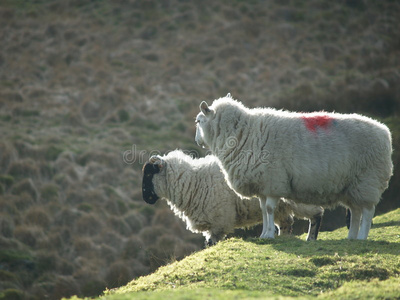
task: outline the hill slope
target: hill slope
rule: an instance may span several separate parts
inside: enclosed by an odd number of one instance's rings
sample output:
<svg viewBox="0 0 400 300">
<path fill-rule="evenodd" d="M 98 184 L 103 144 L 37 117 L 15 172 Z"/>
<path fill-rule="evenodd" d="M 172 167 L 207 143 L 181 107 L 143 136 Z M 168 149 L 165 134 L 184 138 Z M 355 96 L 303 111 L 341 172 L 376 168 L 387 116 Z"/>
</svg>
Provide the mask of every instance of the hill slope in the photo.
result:
<svg viewBox="0 0 400 300">
<path fill-rule="evenodd" d="M 181 261 L 159 268 L 154 274 L 139 278 L 120 288 L 106 292 L 106 299 L 156 299 L 172 297 L 176 299 L 196 299 L 213 298 L 230 299 L 235 296 L 242 298 L 263 298 L 271 296 L 314 297 L 330 298 L 334 297 L 351 298 L 395 298 L 400 296 L 399 286 L 400 282 L 400 245 L 399 241 L 400 231 L 400 208 L 384 215 L 375 218 L 368 241 L 351 241 L 344 239 L 348 230 L 342 228 L 332 232 L 322 232 L 319 240 L 311 243 L 295 237 L 279 237 L 274 240 L 265 240 L 255 239 L 245 240 L 233 238 L 187 257 Z"/>
</svg>

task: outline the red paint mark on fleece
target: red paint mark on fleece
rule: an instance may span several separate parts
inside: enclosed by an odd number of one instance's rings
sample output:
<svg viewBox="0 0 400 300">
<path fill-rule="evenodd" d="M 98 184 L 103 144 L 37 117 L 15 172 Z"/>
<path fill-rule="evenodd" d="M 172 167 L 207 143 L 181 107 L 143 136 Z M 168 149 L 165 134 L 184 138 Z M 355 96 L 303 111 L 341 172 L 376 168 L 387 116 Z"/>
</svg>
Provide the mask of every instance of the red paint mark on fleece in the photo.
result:
<svg viewBox="0 0 400 300">
<path fill-rule="evenodd" d="M 304 123 L 308 130 L 314 132 L 319 128 L 328 129 L 333 120 L 333 118 L 329 116 L 325 115 L 318 115 L 316 116 L 303 116 L 301 117 L 304 122 Z"/>
</svg>

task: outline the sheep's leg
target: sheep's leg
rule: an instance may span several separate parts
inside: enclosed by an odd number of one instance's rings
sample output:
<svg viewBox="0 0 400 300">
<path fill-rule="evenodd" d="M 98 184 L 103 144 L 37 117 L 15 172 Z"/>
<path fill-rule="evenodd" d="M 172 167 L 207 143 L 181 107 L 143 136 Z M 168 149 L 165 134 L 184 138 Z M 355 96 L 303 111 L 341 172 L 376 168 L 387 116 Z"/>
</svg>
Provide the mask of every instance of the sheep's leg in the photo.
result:
<svg viewBox="0 0 400 300">
<path fill-rule="evenodd" d="M 205 247 L 211 246 L 215 244 L 216 243 L 212 240 L 211 235 L 211 233 L 209 231 L 205 231 L 204 233 L 203 231 L 203 235 L 205 238 Z"/>
<path fill-rule="evenodd" d="M 280 236 L 281 234 L 281 230 L 279 226 L 275 224 L 275 235 L 276 235 Z"/>
<path fill-rule="evenodd" d="M 210 247 L 216 244 L 215 243 L 211 238 L 207 240 L 205 240 L 205 247 Z"/>
<path fill-rule="evenodd" d="M 226 235 L 223 230 L 219 229 L 215 229 L 211 231 L 211 235 L 210 238 L 212 245 L 214 245 L 225 238 L 226 236 Z"/>
<path fill-rule="evenodd" d="M 322 216 L 320 215 L 316 215 L 318 216 L 309 219 L 309 226 L 307 240 L 308 241 L 316 240 L 318 235 L 321 224 Z"/>
<path fill-rule="evenodd" d="M 274 214 L 275 209 L 279 200 L 278 198 L 268 197 L 267 198 L 266 204 L 267 220 L 267 230 L 264 236 L 264 238 L 274 238 L 275 233 Z"/>
<path fill-rule="evenodd" d="M 365 208 L 365 206 L 362 210 L 362 219 L 360 227 L 360 230 L 357 236 L 357 239 L 363 240 L 367 239 L 371 225 L 373 216 L 374 216 L 375 211 L 375 207 L 374 206 L 371 208 Z"/>
<path fill-rule="evenodd" d="M 346 211 L 346 225 L 348 229 L 350 228 L 350 224 L 351 214 L 350 209 L 347 208 Z"/>
<path fill-rule="evenodd" d="M 348 235 L 348 239 L 356 239 L 359 231 L 361 215 L 361 209 L 359 208 L 350 208 L 351 215 L 350 222 L 350 226 Z"/>
<path fill-rule="evenodd" d="M 292 224 L 294 223 L 293 217 L 290 215 L 288 215 L 286 219 L 282 220 L 277 220 L 275 217 L 275 221 L 279 221 L 279 223 L 275 222 L 275 235 L 284 235 L 282 234 L 288 235 L 292 234 L 293 228 Z"/>
<path fill-rule="evenodd" d="M 262 232 L 260 236 L 260 238 L 265 238 L 265 237 L 267 230 L 268 218 L 267 214 L 266 201 L 268 201 L 260 198 L 259 200 L 260 202 L 260 207 L 262 212 L 263 220 L 263 228 Z"/>
</svg>

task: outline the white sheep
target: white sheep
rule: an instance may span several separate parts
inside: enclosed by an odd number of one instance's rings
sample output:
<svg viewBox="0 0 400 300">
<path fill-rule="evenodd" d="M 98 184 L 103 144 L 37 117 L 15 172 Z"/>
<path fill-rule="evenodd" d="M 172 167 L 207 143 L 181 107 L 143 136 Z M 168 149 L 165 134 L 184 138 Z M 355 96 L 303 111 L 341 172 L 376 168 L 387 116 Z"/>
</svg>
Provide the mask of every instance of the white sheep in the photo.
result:
<svg viewBox="0 0 400 300">
<path fill-rule="evenodd" d="M 249 227 L 263 222 L 259 200 L 255 198 L 243 200 L 233 191 L 229 188 L 221 171 L 216 157 L 209 155 L 203 158 L 195 159 L 179 150 L 175 150 L 164 156 L 152 156 L 143 169 L 143 199 L 148 203 L 153 204 L 160 198 L 164 198 L 172 209 L 174 213 L 184 221 L 190 231 L 204 234 L 207 244 L 213 244 L 224 238 L 228 234 L 233 232 L 235 228 Z M 316 240 L 324 208 L 312 205 L 298 205 L 288 200 L 283 200 L 278 202 L 275 223 L 286 233 L 290 232 L 294 214 L 298 218 L 309 218 L 310 222 L 307 240 Z"/>
<path fill-rule="evenodd" d="M 367 239 L 375 208 L 392 175 L 393 165 L 391 159 L 392 148 L 390 132 L 386 126 L 372 119 L 356 114 L 345 114 L 321 112 L 309 113 L 299 113 L 263 108 L 248 109 L 240 102 L 234 100 L 229 95 L 214 101 L 211 107 L 204 100 L 200 105 L 201 112 L 197 115 L 196 141 L 199 145 L 208 146 L 219 159 L 226 178 L 230 187 L 243 197 L 260 197 L 263 220 L 262 238 L 274 238 L 274 211 L 280 197 L 292 199 L 293 201 L 330 207 L 341 204 L 351 209 L 351 223 L 348 235 L 349 239 Z"/>
</svg>

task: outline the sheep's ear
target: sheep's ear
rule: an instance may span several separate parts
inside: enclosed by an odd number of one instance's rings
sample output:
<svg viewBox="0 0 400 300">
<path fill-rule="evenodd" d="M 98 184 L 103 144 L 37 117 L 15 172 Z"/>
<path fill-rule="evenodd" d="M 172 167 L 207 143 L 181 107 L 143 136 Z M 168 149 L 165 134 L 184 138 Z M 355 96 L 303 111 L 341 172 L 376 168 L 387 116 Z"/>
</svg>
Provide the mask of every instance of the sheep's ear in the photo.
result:
<svg viewBox="0 0 400 300">
<path fill-rule="evenodd" d="M 150 157 L 149 162 L 153 164 L 158 160 L 158 156 L 156 155 L 154 155 Z"/>
<path fill-rule="evenodd" d="M 231 93 L 229 93 L 225 96 L 228 98 L 232 99 Z"/>
<path fill-rule="evenodd" d="M 154 155 L 150 157 L 149 162 L 154 165 L 158 167 L 161 170 L 164 166 L 165 164 L 161 157 L 157 155 Z"/>
<path fill-rule="evenodd" d="M 205 115 L 208 115 L 211 111 L 208 105 L 204 100 L 202 103 L 201 101 L 200 108 L 201 112 Z"/>
</svg>

